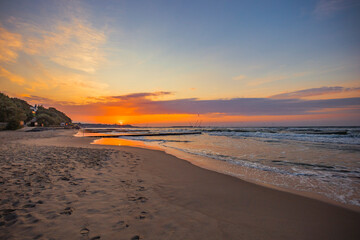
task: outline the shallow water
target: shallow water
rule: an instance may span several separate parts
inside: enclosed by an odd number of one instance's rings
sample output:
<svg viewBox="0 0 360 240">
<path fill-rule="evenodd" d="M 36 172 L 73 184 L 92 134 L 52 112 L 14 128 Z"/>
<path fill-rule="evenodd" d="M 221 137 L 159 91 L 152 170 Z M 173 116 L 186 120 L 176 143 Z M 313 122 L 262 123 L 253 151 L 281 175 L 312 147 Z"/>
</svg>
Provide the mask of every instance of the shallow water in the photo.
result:
<svg viewBox="0 0 360 240">
<path fill-rule="evenodd" d="M 199 135 L 140 137 L 122 137 L 124 138 L 139 141 L 148 146 L 159 147 L 177 156 L 188 160 L 202 167 L 241 178 L 250 181 L 286 189 L 318 194 L 339 202 L 350 205 L 360 206 L 360 128 L 206 128 L 202 128 L 203 134 Z M 154 132 L 192 131 L 194 128 L 146 128 Z"/>
</svg>

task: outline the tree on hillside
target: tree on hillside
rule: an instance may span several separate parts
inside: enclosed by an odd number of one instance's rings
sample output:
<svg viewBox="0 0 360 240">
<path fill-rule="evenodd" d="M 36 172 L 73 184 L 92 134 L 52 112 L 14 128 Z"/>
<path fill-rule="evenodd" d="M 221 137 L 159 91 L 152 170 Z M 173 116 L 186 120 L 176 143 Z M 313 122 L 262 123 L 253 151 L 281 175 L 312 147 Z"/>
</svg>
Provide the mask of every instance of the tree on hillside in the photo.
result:
<svg viewBox="0 0 360 240">
<path fill-rule="evenodd" d="M 6 95 L 2 93 L 0 93 L 0 122 L 8 122 L 8 123 L 6 128 L 12 130 L 20 128 L 20 121 L 22 121 L 26 120 L 26 114 L 23 110 L 22 108 L 18 107 L 16 103 L 10 98 Z"/>
<path fill-rule="evenodd" d="M 45 126 L 55 125 L 59 125 L 62 123 L 71 123 L 72 120 L 67 116 L 63 113 L 54 108 L 50 107 L 49 109 L 44 108 L 43 106 L 39 106 L 36 117 L 37 117 L 37 121 L 39 124 L 43 124 Z"/>
<path fill-rule="evenodd" d="M 32 106 L 25 101 L 17 98 L 11 98 L 16 105 L 23 110 L 26 115 L 26 117 L 25 122 L 26 122 L 30 121 L 33 117 L 32 110 L 29 108 Z"/>
<path fill-rule="evenodd" d="M 17 98 L 11 98 L 4 94 L 0 92 L 0 122 L 7 122 L 7 129 L 12 129 L 12 130 L 20 128 L 20 121 L 25 121 L 23 122 L 29 121 L 33 118 L 33 114 L 29 104 L 25 101 Z M 48 109 L 40 105 L 36 113 L 37 122 L 45 126 L 58 125 L 62 123 L 71 123 L 72 121 L 67 115 L 56 109 L 52 107 Z"/>
</svg>

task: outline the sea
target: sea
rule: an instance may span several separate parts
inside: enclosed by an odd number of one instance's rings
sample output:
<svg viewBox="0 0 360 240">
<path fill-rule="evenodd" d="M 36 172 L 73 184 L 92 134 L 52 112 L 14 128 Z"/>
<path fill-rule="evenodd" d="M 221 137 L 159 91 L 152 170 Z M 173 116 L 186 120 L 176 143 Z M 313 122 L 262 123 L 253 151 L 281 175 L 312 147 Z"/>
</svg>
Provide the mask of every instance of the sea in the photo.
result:
<svg viewBox="0 0 360 240">
<path fill-rule="evenodd" d="M 266 127 L 262 128 L 256 127 L 247 128 L 241 127 L 173 127 L 171 128 L 135 128 L 107 131 L 106 134 L 121 134 L 128 135 L 134 132 L 137 136 L 121 136 L 116 138 L 115 144 L 124 145 L 124 141 L 141 144 L 142 147 L 158 148 L 203 168 L 229 175 L 254 183 L 287 191 L 311 195 L 348 205 L 360 207 L 360 127 Z M 186 133 L 196 132 L 201 134 L 177 135 L 140 136 L 141 134 Z"/>
</svg>

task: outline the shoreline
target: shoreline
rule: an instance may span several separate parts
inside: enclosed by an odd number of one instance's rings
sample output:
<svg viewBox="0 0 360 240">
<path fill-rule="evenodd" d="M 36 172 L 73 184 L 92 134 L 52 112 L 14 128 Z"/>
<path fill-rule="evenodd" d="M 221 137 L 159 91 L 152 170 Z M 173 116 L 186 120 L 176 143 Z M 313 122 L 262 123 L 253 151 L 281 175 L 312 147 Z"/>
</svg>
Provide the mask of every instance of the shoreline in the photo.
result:
<svg viewBox="0 0 360 240">
<path fill-rule="evenodd" d="M 204 157 L 192 155 L 188 153 L 182 152 L 178 150 L 172 149 L 167 149 L 150 145 L 145 144 L 140 141 L 134 140 L 121 139 L 114 137 L 113 140 L 109 137 L 105 138 L 100 137 L 92 141 L 91 144 L 95 144 L 111 146 L 126 146 L 138 148 L 143 148 L 147 149 L 160 151 L 173 156 L 180 160 L 188 162 L 193 165 L 203 169 L 239 179 L 243 181 L 264 187 L 304 197 L 317 200 L 351 210 L 355 211 L 360 213 L 360 207 L 355 205 L 346 204 L 332 199 L 318 193 L 298 190 L 287 188 L 248 179 L 245 179 L 240 176 L 223 171 L 219 171 L 217 167 L 212 166 L 217 163 L 215 160 Z M 212 162 L 215 164 L 205 165 L 194 159 L 200 159 L 202 158 Z M 226 163 L 221 164 L 230 165 L 231 164 Z"/>
<path fill-rule="evenodd" d="M 11 202 L 22 201 L 14 192 L 23 191 L 32 200 L 33 208 L 17 208 L 15 222 L 5 221 L 7 234 L 4 238 L 26 233 L 30 240 L 40 234 L 39 239 L 52 236 L 54 239 L 82 237 L 86 227 L 89 231 L 87 236 L 93 238 L 97 234 L 103 239 L 130 239 L 135 236 L 145 239 L 230 239 L 357 239 L 360 235 L 360 216 L 359 212 L 325 202 L 262 186 L 220 173 L 204 169 L 164 152 L 132 147 L 89 144 L 94 138 L 75 138 L 72 130 L 60 130 L 46 133 L 24 133 L 4 132 L 0 133 L 2 146 L 13 151 L 14 156 L 8 156 L 10 152 L 2 151 L 2 156 L 10 162 L 4 165 L 12 175 L 4 175 L 9 203 L 2 204 L 2 215 L 8 218 L 4 211 Z M 40 181 L 45 190 L 30 181 L 30 186 L 19 188 L 17 184 L 11 182 L 15 177 L 21 186 L 23 179 L 27 181 L 33 176 L 18 172 L 27 170 L 30 162 L 35 170 L 40 167 L 49 178 L 49 183 Z M 29 213 L 40 221 L 31 223 L 26 217 Z M 33 203 L 41 197 L 42 204 Z M 33 171 L 36 177 L 41 171 Z M 66 212 L 73 211 L 67 216 Z"/>
</svg>

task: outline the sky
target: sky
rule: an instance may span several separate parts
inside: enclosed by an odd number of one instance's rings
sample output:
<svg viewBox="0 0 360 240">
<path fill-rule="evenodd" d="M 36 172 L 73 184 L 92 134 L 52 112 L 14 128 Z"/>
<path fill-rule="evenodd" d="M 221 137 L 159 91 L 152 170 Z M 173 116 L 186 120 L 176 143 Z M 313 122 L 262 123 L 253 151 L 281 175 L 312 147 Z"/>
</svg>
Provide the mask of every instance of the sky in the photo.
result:
<svg viewBox="0 0 360 240">
<path fill-rule="evenodd" d="M 12 97 L 18 97 L 31 103 L 55 107 L 70 116 L 74 122 L 131 124 L 138 126 L 165 126 L 180 125 L 191 126 L 200 124 L 204 126 L 279 126 L 360 125 L 360 2 L 356 0 L 332 0 L 272 1 L 264 0 L 210 1 L 153 1 L 91 0 L 86 1 L 14 0 L 0 1 L 0 91 Z"/>
</svg>

